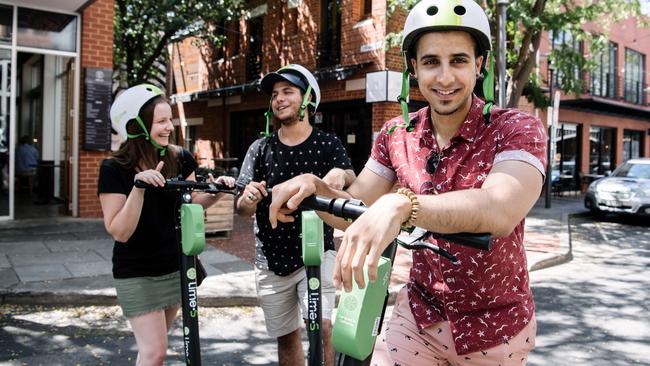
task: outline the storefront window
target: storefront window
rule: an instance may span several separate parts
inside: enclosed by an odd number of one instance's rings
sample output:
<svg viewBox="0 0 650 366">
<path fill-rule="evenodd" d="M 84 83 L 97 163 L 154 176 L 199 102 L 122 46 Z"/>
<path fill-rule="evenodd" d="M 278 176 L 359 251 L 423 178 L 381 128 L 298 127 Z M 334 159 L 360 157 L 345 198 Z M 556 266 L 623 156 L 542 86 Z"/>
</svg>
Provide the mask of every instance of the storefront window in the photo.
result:
<svg viewBox="0 0 650 366">
<path fill-rule="evenodd" d="M 556 130 L 554 142 L 555 144 L 555 156 L 553 161 L 552 178 L 564 177 L 571 178 L 575 176 L 579 172 L 575 169 L 579 166 L 576 162 L 578 155 L 578 144 L 580 140 L 578 133 L 578 127 L 576 124 L 562 123 Z"/>
<path fill-rule="evenodd" d="M 612 172 L 615 167 L 614 157 L 615 135 L 615 128 L 599 127 L 590 127 L 590 156 L 589 173 L 595 175 L 606 175 Z"/>
<path fill-rule="evenodd" d="M 24 8 L 18 8 L 18 21 L 17 42 L 19 46 L 30 47 L 72 52 L 76 52 L 76 43 L 77 17 L 73 15 L 63 14 Z"/>
<path fill-rule="evenodd" d="M 630 159 L 639 158 L 641 155 L 641 148 L 643 140 L 643 131 L 624 130 L 623 147 L 623 160 L 624 162 Z"/>
<path fill-rule="evenodd" d="M 0 44 L 5 44 L 10 45 L 12 41 L 12 35 L 13 13 L 13 6 L 7 5 L 0 5 Z"/>
</svg>

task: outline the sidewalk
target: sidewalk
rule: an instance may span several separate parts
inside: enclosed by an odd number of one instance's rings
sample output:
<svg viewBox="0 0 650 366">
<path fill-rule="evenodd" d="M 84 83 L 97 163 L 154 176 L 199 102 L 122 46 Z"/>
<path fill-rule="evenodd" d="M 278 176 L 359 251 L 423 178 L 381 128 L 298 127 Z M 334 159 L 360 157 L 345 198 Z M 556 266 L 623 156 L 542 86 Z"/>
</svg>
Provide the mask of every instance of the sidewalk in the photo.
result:
<svg viewBox="0 0 650 366">
<path fill-rule="evenodd" d="M 113 242 L 105 231 L 102 220 L 93 219 L 57 218 L 44 220 L 40 219 L 0 222 L 0 303 L 21 303 L 57 305 L 107 305 L 116 304 L 115 292 L 112 285 L 111 262 Z M 200 256 L 209 275 L 199 289 L 200 306 L 252 306 L 257 305 L 253 266 L 254 250 L 251 218 L 235 218 L 235 228 L 229 238 L 209 237 L 206 249 Z M 552 209 L 544 209 L 544 199 L 540 199 L 526 219 L 525 245 L 529 270 L 537 270 L 562 263 L 571 259 L 568 215 L 584 211 L 581 197 L 553 197 Z M 411 261 L 410 252 L 398 250 L 390 288 L 392 299 L 407 279 Z"/>
</svg>

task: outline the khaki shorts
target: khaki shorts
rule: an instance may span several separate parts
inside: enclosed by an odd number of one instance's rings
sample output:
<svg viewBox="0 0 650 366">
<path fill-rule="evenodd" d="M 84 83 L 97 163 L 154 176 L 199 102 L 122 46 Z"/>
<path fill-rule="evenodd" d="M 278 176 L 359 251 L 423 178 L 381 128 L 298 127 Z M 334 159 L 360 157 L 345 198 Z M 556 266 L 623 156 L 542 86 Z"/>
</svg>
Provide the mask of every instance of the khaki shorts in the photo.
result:
<svg viewBox="0 0 650 366">
<path fill-rule="evenodd" d="M 275 338 L 289 334 L 302 326 L 300 311 L 305 319 L 307 311 L 307 280 L 305 268 L 301 268 L 287 276 L 279 276 L 271 271 L 255 268 L 257 294 L 259 303 L 263 310 L 268 334 Z M 322 319 L 331 319 L 332 312 L 335 300 L 335 289 L 332 278 L 336 255 L 336 251 L 331 250 L 324 253 L 324 257 L 321 269 Z"/>
<path fill-rule="evenodd" d="M 117 295 L 118 301 L 125 317 L 131 318 L 156 311 L 169 308 L 178 304 L 181 302 L 180 272 L 178 271 L 172 273 L 160 276 L 152 277 L 138 277 L 113 280 Z"/>
</svg>

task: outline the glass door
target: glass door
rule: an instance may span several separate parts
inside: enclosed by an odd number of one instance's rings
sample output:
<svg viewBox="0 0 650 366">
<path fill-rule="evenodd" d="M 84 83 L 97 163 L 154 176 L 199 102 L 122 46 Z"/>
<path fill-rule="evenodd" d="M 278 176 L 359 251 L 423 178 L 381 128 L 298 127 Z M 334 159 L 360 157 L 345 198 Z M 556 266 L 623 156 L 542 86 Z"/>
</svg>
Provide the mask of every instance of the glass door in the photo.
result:
<svg viewBox="0 0 650 366">
<path fill-rule="evenodd" d="M 10 183 L 9 160 L 9 141 L 11 86 L 11 51 L 7 49 L 0 49 L 0 178 L 0 216 L 9 216 L 9 209 L 10 205 L 9 196 Z"/>
</svg>

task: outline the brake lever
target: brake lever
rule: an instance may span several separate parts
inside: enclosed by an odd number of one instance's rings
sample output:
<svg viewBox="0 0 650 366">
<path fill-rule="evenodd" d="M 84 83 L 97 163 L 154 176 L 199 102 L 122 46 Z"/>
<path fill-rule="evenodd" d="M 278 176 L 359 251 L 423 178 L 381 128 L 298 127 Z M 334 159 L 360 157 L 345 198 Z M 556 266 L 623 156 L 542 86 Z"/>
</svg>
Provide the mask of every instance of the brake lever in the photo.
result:
<svg viewBox="0 0 650 366">
<path fill-rule="evenodd" d="M 440 247 L 424 241 L 428 238 L 431 237 L 433 233 L 422 228 L 418 227 L 413 227 L 408 235 L 402 236 L 398 236 L 397 243 L 404 248 L 409 250 L 426 249 L 430 250 L 439 255 L 451 261 L 451 264 L 458 265 L 458 258 Z"/>
<path fill-rule="evenodd" d="M 426 249 L 430 250 L 439 255 L 451 261 L 452 265 L 459 265 L 457 257 L 443 249 L 437 246 L 421 241 L 417 241 L 413 243 L 408 244 L 398 241 L 399 245 L 408 250 Z"/>
</svg>

